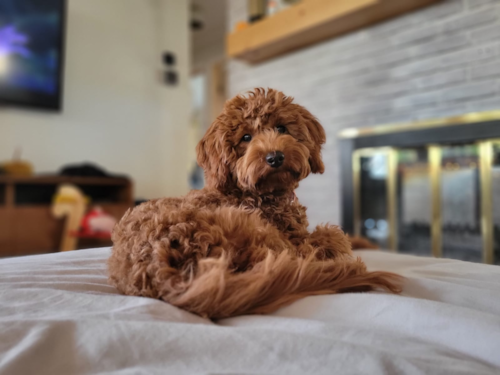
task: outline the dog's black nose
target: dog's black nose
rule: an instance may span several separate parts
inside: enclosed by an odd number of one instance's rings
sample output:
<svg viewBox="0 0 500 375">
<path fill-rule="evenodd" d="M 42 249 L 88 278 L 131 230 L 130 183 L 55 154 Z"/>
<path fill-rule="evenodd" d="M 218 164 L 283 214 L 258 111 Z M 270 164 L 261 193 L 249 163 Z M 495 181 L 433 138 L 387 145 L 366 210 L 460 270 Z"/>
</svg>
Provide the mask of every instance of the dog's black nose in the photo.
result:
<svg viewBox="0 0 500 375">
<path fill-rule="evenodd" d="M 276 168 L 280 167 L 283 163 L 285 158 L 285 155 L 280 151 L 276 151 L 269 153 L 266 157 L 266 161 L 271 167 Z"/>
</svg>

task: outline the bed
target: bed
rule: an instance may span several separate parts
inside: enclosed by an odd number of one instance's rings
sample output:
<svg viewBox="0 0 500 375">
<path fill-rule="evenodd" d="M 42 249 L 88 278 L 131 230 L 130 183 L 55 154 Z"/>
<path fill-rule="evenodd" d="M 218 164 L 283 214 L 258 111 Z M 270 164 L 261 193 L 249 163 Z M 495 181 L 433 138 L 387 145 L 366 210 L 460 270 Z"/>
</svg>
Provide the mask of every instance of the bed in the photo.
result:
<svg viewBox="0 0 500 375">
<path fill-rule="evenodd" d="M 106 260 L 110 253 L 110 248 L 104 248 L 0 260 L 0 374 L 275 374 L 500 374 L 500 267 L 449 260 L 417 257 L 377 251 L 362 251 L 358 253 L 372 270 L 386 270 L 400 273 L 407 277 L 402 295 L 392 295 L 379 292 L 308 297 L 267 316 L 245 316 L 212 322 L 178 309 L 158 300 L 120 295 L 106 280 Z"/>
</svg>

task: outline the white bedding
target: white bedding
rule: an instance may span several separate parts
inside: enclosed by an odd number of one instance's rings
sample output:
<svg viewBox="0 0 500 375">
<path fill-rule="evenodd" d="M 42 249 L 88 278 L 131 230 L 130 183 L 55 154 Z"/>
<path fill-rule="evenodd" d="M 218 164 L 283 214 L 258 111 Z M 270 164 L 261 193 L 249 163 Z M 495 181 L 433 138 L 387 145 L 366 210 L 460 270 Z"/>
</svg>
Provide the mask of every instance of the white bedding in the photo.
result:
<svg viewBox="0 0 500 375">
<path fill-rule="evenodd" d="M 107 284 L 105 263 L 110 249 L 96 249 L 57 254 L 0 260 L 0 374 L 68 374 L 79 373 L 148 374 L 480 374 L 500 374 L 500 267 L 481 265 L 457 261 L 416 257 L 369 251 L 359 252 L 371 270 L 388 270 L 408 276 L 402 297 L 381 293 L 350 294 L 308 297 L 267 316 L 247 316 L 229 319 L 214 323 L 178 309 L 158 300 L 123 296 Z"/>
</svg>

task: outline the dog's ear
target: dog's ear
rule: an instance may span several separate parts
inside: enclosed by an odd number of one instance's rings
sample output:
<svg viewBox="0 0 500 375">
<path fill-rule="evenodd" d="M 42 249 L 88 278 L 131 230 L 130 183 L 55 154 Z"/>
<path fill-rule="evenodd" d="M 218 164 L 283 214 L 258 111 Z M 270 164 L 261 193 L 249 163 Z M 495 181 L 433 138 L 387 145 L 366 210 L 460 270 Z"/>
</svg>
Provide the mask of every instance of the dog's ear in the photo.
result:
<svg viewBox="0 0 500 375">
<path fill-rule="evenodd" d="M 310 136 L 312 143 L 310 146 L 310 156 L 309 161 L 311 168 L 311 173 L 318 173 L 322 174 L 324 171 L 324 165 L 321 156 L 321 147 L 326 141 L 326 135 L 324 130 L 322 126 L 319 122 L 311 113 L 304 109 L 302 112 L 302 116 L 303 118 Z"/>
<path fill-rule="evenodd" d="M 230 152 L 224 143 L 224 136 L 221 131 L 219 121 L 215 120 L 199 143 L 196 148 L 198 165 L 204 169 L 205 175 L 205 182 L 207 187 L 215 188 L 220 190 L 225 188 L 230 181 L 229 177 L 230 173 L 229 162 Z"/>
</svg>

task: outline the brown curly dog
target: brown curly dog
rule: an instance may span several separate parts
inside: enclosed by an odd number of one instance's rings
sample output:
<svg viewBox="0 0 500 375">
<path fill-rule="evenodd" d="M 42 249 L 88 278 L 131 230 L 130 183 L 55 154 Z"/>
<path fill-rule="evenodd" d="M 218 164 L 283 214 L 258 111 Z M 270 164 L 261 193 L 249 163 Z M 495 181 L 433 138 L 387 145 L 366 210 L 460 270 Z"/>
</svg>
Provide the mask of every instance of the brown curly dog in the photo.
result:
<svg viewBox="0 0 500 375">
<path fill-rule="evenodd" d="M 112 254 L 109 260 L 110 282 L 124 294 L 157 298 L 198 315 L 215 319 L 244 314 L 269 313 L 304 296 L 346 292 L 368 291 L 379 288 L 398 293 L 399 276 L 384 272 L 368 272 L 363 262 L 353 256 L 348 238 L 338 227 L 330 225 L 319 226 L 310 234 L 305 209 L 293 194 L 300 181 L 312 173 L 323 173 L 324 167 L 321 157 L 321 146 L 325 141 L 325 132 L 317 120 L 305 109 L 279 91 L 256 89 L 248 97 L 238 96 L 227 102 L 223 111 L 211 126 L 197 147 L 198 163 L 205 171 L 206 187 L 180 198 L 167 198 L 150 201 L 128 211 L 114 229 Z"/>
</svg>

